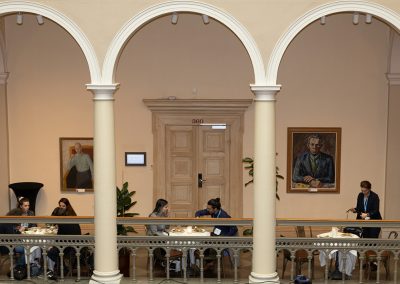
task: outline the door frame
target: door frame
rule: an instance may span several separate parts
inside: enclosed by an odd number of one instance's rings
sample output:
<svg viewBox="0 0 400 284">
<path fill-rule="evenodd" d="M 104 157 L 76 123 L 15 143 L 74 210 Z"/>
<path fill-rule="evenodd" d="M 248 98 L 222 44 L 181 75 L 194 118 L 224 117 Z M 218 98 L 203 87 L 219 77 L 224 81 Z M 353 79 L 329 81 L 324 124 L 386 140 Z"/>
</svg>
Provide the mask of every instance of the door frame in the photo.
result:
<svg viewBox="0 0 400 284">
<path fill-rule="evenodd" d="M 153 200 L 155 203 L 158 198 L 166 198 L 166 193 L 165 184 L 166 180 L 165 171 L 166 164 L 165 157 L 165 133 L 166 125 L 200 125 L 203 123 L 225 123 L 230 126 L 231 133 L 230 148 L 230 170 L 229 179 L 230 188 L 229 213 L 232 217 L 239 218 L 243 216 L 243 167 L 242 163 L 243 153 L 243 139 L 244 113 L 248 107 L 252 104 L 253 99 L 195 99 L 178 99 L 174 100 L 162 99 L 144 99 L 143 102 L 152 112 L 153 149 Z M 222 202 L 227 204 L 227 201 Z"/>
</svg>

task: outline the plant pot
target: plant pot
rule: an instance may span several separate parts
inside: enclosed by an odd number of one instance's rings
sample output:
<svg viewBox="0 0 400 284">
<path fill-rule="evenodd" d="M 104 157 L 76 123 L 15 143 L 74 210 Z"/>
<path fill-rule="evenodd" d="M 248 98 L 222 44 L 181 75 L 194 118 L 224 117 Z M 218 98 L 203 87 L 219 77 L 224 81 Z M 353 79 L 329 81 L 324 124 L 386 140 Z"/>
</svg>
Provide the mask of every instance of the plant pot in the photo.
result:
<svg viewBox="0 0 400 284">
<path fill-rule="evenodd" d="M 123 247 L 120 251 L 119 249 L 119 268 L 121 275 L 122 273 L 124 277 L 130 277 L 130 252 L 128 249 L 124 248 Z"/>
</svg>

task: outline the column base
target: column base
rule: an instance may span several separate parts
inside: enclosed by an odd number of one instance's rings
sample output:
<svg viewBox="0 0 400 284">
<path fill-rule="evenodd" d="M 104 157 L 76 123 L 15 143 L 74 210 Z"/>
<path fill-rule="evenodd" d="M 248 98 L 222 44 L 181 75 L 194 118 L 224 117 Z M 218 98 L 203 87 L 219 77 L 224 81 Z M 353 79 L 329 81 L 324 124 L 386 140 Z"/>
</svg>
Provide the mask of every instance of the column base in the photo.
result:
<svg viewBox="0 0 400 284">
<path fill-rule="evenodd" d="M 123 276 L 124 275 L 120 274 L 120 271 L 118 270 L 110 272 L 103 272 L 97 271 L 95 270 L 89 282 L 89 284 L 100 284 L 98 283 L 105 284 L 119 284 Z"/>
<path fill-rule="evenodd" d="M 272 283 L 277 284 L 275 283 L 280 283 L 278 273 L 275 272 L 271 274 L 260 274 L 253 272 L 252 271 L 249 277 L 249 282 L 252 283 Z"/>
</svg>

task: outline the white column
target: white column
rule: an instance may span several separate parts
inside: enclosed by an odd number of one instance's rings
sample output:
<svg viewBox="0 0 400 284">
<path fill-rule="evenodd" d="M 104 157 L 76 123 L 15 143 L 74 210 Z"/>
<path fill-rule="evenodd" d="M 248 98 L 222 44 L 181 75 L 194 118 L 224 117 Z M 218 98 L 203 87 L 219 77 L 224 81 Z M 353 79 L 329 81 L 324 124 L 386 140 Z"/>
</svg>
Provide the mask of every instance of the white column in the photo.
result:
<svg viewBox="0 0 400 284">
<path fill-rule="evenodd" d="M 8 120 L 7 92 L 7 82 L 9 73 L 0 73 L 0 188 L 4 189 L 0 194 L 0 208 L 3 208 L 4 212 L 6 208 L 11 209 L 10 192 L 8 185 L 10 180 L 9 171 L 9 143 Z"/>
<path fill-rule="evenodd" d="M 116 217 L 116 171 L 115 148 L 114 113 L 114 94 L 119 85 L 87 85 L 87 88 L 93 92 L 94 96 L 94 181 L 95 207 L 95 269 L 89 283 L 120 283 L 122 276 L 119 272 L 118 263 Z"/>
<path fill-rule="evenodd" d="M 255 116 L 254 159 L 254 216 L 252 270 L 248 280 L 252 283 L 279 283 L 279 278 L 276 269 L 275 235 L 276 215 L 275 208 L 276 196 L 276 170 L 275 161 L 276 157 L 275 140 L 275 95 L 280 90 L 280 86 L 250 86 L 255 96 Z"/>
</svg>

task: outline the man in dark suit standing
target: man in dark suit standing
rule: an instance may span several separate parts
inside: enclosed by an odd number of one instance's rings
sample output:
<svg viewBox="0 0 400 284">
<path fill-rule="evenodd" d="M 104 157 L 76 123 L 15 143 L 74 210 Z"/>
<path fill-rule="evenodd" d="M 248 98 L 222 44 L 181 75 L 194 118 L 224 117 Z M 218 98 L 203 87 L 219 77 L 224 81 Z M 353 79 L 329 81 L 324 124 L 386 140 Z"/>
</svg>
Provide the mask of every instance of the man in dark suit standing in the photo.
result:
<svg viewBox="0 0 400 284">
<path fill-rule="evenodd" d="M 357 219 L 368 220 L 381 220 L 382 218 L 379 209 L 379 202 L 380 204 L 379 196 L 375 192 L 371 191 L 371 183 L 368 181 L 363 181 L 360 183 L 361 191 L 357 198 L 357 207 L 347 210 L 357 214 Z M 363 228 L 363 238 L 378 238 L 380 233 L 381 228 L 375 228 L 369 227 L 371 228 Z"/>
</svg>

